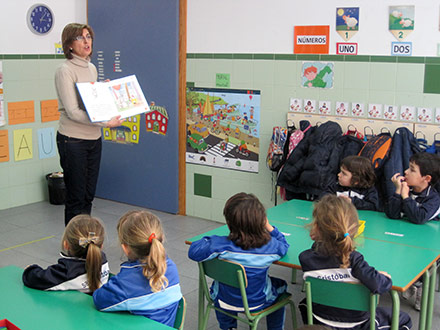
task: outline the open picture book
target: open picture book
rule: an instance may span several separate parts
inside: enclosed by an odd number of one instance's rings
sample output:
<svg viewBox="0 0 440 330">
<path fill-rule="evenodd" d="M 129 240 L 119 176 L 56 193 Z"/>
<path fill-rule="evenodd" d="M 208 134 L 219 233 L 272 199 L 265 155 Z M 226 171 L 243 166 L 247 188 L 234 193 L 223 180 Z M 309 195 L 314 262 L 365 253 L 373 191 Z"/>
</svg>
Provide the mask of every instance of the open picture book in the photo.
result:
<svg viewBox="0 0 440 330">
<path fill-rule="evenodd" d="M 98 82 L 76 83 L 76 85 L 85 107 L 91 121 L 96 122 L 109 121 L 113 116 L 121 115 L 122 119 L 146 112 L 151 110 L 135 75 L 129 76 L 105 82 Z"/>
</svg>

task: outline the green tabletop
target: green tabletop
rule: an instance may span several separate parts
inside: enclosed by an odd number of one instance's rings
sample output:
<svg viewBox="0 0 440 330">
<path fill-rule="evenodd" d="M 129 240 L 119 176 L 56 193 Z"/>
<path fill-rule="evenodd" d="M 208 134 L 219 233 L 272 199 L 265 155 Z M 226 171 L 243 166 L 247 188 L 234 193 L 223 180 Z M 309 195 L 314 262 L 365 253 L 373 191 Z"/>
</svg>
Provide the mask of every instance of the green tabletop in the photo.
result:
<svg viewBox="0 0 440 330">
<path fill-rule="evenodd" d="M 136 316 L 129 313 L 107 313 L 97 311 L 95 307 L 91 296 L 77 291 L 41 291 L 25 287 L 22 282 L 22 274 L 23 270 L 15 266 L 0 267 L 0 290 L 1 294 L 0 305 L 0 319 L 7 319 L 21 329 L 30 330 L 34 329 L 41 330 L 61 329 L 65 330 L 92 329 L 153 329 L 158 330 L 171 328 L 142 316 Z"/>
</svg>

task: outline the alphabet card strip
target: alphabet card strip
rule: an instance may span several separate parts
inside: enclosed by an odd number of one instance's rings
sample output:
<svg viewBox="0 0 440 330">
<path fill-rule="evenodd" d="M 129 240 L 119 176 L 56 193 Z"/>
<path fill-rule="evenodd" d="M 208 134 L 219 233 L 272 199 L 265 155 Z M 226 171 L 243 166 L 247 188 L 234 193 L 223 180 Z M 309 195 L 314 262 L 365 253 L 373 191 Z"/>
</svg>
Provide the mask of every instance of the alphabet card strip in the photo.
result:
<svg viewBox="0 0 440 330">
<path fill-rule="evenodd" d="M 31 123 L 35 121 L 34 101 L 23 101 L 21 102 L 8 102 L 8 113 L 9 125 L 21 124 L 26 123 Z"/>
<path fill-rule="evenodd" d="M 38 130 L 38 136 L 39 158 L 41 159 L 50 158 L 55 156 L 56 154 L 56 146 L 55 131 L 53 127 L 50 127 L 46 128 L 42 128 Z"/>
<path fill-rule="evenodd" d="M 336 30 L 339 35 L 346 41 L 350 40 L 359 30 L 359 7 L 353 7 L 349 8 L 336 8 Z"/>
<path fill-rule="evenodd" d="M 13 131 L 14 153 L 14 157 L 15 161 L 19 161 L 33 158 L 33 148 L 32 133 L 32 129 L 20 129 Z"/>
<path fill-rule="evenodd" d="M 389 30 L 395 37 L 398 41 L 402 41 L 414 30 L 414 26 L 415 6 L 389 6 Z"/>
</svg>

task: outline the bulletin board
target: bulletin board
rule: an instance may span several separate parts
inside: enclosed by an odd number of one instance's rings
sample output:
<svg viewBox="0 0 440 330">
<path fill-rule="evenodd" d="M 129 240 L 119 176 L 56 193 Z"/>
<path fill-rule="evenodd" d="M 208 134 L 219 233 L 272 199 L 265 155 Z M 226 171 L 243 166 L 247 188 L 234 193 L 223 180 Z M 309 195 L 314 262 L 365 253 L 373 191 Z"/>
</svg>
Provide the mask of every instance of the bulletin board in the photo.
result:
<svg viewBox="0 0 440 330">
<path fill-rule="evenodd" d="M 95 35 L 92 61 L 98 69 L 98 80 L 113 79 L 135 74 L 148 102 L 167 119 L 166 131 L 147 131 L 146 114 L 141 114 L 140 119 L 137 143 L 119 143 L 103 139 L 103 150 L 96 196 L 125 203 L 172 213 L 179 213 L 179 1 L 171 0 L 134 0 L 130 1 L 108 0 L 104 2 L 97 0 L 88 0 L 88 23 L 94 29 Z"/>
</svg>

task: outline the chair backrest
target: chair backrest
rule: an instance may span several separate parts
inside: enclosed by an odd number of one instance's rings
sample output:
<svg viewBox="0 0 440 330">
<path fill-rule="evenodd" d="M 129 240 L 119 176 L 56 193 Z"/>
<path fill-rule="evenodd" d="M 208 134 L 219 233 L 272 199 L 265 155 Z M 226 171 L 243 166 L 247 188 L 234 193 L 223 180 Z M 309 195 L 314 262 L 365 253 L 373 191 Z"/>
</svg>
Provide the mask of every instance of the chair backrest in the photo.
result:
<svg viewBox="0 0 440 330">
<path fill-rule="evenodd" d="M 374 311 L 378 301 L 378 296 L 371 293 L 367 287 L 361 284 L 326 280 L 309 277 L 306 280 L 306 294 L 307 292 L 307 287 L 310 286 L 311 301 L 318 304 L 352 310 L 365 311 L 370 311 L 374 305 Z M 310 299 L 308 295 L 306 299 Z"/>
<path fill-rule="evenodd" d="M 198 263 L 199 266 L 205 275 L 217 281 L 222 283 L 236 288 L 240 288 L 240 282 L 239 278 L 241 277 L 243 281 L 244 287 L 247 287 L 247 279 L 246 272 L 243 266 L 240 264 L 226 260 L 221 260 L 217 258 Z"/>
<path fill-rule="evenodd" d="M 181 300 L 179 302 L 178 310 L 177 310 L 175 322 L 173 327 L 176 329 L 182 330 L 183 329 L 186 312 L 186 302 L 184 297 L 182 296 Z"/>
</svg>

